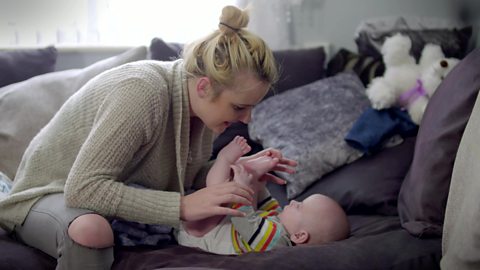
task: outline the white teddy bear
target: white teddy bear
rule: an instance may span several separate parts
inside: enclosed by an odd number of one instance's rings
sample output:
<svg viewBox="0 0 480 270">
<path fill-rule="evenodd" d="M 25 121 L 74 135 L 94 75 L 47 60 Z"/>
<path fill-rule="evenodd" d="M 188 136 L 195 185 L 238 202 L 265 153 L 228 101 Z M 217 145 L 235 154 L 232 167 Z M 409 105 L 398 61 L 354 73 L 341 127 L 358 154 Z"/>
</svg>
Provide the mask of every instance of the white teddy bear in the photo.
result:
<svg viewBox="0 0 480 270">
<path fill-rule="evenodd" d="M 410 55 L 411 41 L 409 37 L 399 34 L 397 34 L 386 39 L 381 50 L 386 69 L 383 76 L 375 78 L 367 88 L 367 95 L 371 102 L 373 108 L 379 110 L 397 106 L 405 108 L 408 112 L 413 122 L 419 125 L 422 118 L 429 99 L 433 94 L 443 79 L 453 68 L 458 63 L 459 59 L 449 58 L 445 58 L 440 46 L 431 44 L 427 44 L 423 49 L 419 63 L 417 64 L 413 56 Z"/>
</svg>

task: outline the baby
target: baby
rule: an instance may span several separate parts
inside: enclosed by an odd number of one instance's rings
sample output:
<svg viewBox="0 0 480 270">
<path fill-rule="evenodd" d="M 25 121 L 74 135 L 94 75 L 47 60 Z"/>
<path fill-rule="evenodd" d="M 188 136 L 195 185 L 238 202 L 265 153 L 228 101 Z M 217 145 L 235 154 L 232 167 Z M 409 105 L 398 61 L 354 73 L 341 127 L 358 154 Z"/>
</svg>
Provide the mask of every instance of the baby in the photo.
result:
<svg viewBox="0 0 480 270">
<path fill-rule="evenodd" d="M 218 153 L 218 157 L 207 176 L 207 185 L 214 185 L 224 181 L 231 181 L 233 172 L 233 180 L 249 186 L 255 191 L 256 199 L 261 198 L 260 202 L 254 204 L 257 208 L 247 205 L 235 204 L 231 206 L 245 213 L 245 217 L 219 216 L 193 222 L 183 222 L 181 228 L 175 233 L 178 243 L 185 246 L 196 247 L 216 254 L 240 254 L 248 252 L 259 252 L 281 247 L 306 244 L 320 244 L 345 239 L 349 234 L 349 225 L 346 215 L 341 207 L 333 200 L 326 196 L 318 194 L 311 195 L 302 202 L 292 201 L 282 211 L 277 201 L 268 195 L 265 186 L 265 181 L 259 181 L 260 177 L 275 167 L 278 163 L 278 159 L 267 154 L 258 156 L 240 165 L 236 164 L 237 160 L 243 155 L 250 151 L 250 147 L 243 137 L 238 136 Z"/>
</svg>

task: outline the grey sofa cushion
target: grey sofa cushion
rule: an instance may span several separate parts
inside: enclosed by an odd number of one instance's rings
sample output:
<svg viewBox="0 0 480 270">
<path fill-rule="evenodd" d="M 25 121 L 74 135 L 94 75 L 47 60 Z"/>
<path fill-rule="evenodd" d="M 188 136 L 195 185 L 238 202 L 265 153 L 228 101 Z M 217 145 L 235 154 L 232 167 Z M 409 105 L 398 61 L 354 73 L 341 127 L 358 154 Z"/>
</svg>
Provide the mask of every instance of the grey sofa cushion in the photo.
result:
<svg viewBox="0 0 480 270">
<path fill-rule="evenodd" d="M 310 84 L 288 91 L 265 100 L 255 107 L 252 114 L 252 121 L 249 125 L 249 132 L 252 139 L 262 144 L 265 148 L 272 147 L 281 150 L 285 156 L 298 161 L 297 173 L 293 175 L 280 173 L 287 182 L 287 198 L 294 198 L 325 174 L 360 157 L 361 153 L 347 145 L 344 140 L 345 135 L 362 112 L 368 107 L 369 103 L 366 97 L 363 84 L 355 74 L 343 73 L 336 76 L 320 80 Z"/>
<path fill-rule="evenodd" d="M 89 80 L 101 72 L 128 62 L 146 59 L 146 47 L 141 46 L 130 50 L 120 55 L 106 59 L 93 64 L 83 69 L 79 69 L 54 72 L 35 77 L 25 81 L 10 85 L 0 89 L 0 134 L 0 170 L 13 180 L 22 156 L 30 141 L 39 131 L 53 116 L 66 100 Z"/>
<path fill-rule="evenodd" d="M 415 137 L 408 137 L 401 144 L 393 147 L 385 148 L 373 155 L 366 155 L 351 163 L 334 170 L 316 181 L 303 192 L 293 199 L 301 201 L 313 194 L 323 194 L 328 196 L 337 201 L 348 214 L 374 214 L 396 216 L 398 215 L 397 206 L 397 201 L 399 190 L 411 163 L 415 144 Z M 268 188 L 273 196 L 283 205 L 287 204 L 286 191 L 285 186 L 269 183 Z"/>
<path fill-rule="evenodd" d="M 477 48 L 458 64 L 447 76 L 430 100 L 419 128 L 413 160 L 408 173 L 401 187 L 398 202 L 398 211 L 404 228 L 414 235 L 424 237 L 439 237 L 442 233 L 442 228 L 453 166 L 460 141 L 480 88 L 480 70 L 477 65 L 480 61 L 480 48 Z"/>
<path fill-rule="evenodd" d="M 20 50 L 8 51 L 0 52 L 0 87 L 25 80 L 35 76 L 54 71 L 57 58 L 57 52 L 56 47 L 50 46 L 42 49 Z"/>
</svg>

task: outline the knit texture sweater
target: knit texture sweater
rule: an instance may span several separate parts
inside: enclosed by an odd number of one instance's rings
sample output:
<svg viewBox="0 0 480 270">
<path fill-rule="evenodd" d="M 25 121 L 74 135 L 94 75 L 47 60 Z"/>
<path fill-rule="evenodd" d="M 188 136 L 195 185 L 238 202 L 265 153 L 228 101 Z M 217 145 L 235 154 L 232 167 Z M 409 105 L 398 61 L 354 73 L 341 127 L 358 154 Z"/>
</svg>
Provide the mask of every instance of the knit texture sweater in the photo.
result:
<svg viewBox="0 0 480 270">
<path fill-rule="evenodd" d="M 0 202 L 0 225 L 7 230 L 13 230 L 14 226 L 23 222 L 34 203 L 44 195 L 64 192 L 67 206 L 92 210 L 103 216 L 150 224 L 165 224 L 177 227 L 180 221 L 180 197 L 186 189 L 204 186 L 208 160 L 212 150 L 213 135 L 198 118 L 190 118 L 190 110 L 187 83 L 182 60 L 163 62 L 146 60 L 127 64 L 102 73 L 90 81 L 71 97 L 66 102 L 52 119 L 33 139 L 24 154 L 16 176 L 11 194 Z M 140 189 L 131 187 L 126 184 L 138 184 L 148 189 Z"/>
</svg>

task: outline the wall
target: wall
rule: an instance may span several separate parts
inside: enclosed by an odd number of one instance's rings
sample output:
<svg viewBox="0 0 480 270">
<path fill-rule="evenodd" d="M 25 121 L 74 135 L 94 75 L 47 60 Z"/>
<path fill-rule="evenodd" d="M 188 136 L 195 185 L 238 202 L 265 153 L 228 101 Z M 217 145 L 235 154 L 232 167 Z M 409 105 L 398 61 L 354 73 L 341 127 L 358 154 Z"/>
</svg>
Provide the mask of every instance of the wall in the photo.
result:
<svg viewBox="0 0 480 270">
<path fill-rule="evenodd" d="M 355 30 L 362 20 L 374 17 L 380 17 L 396 15 L 409 16 L 437 17 L 451 19 L 456 18 L 458 13 L 456 0 L 254 0 L 246 1 L 242 3 L 251 2 L 252 7 L 250 28 L 255 32 L 264 37 L 273 49 L 282 49 L 298 47 L 309 47 L 326 41 L 335 45 L 334 49 L 344 47 L 355 51 L 354 35 Z"/>
</svg>

